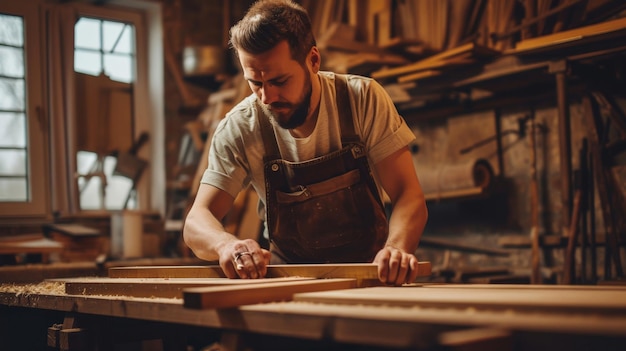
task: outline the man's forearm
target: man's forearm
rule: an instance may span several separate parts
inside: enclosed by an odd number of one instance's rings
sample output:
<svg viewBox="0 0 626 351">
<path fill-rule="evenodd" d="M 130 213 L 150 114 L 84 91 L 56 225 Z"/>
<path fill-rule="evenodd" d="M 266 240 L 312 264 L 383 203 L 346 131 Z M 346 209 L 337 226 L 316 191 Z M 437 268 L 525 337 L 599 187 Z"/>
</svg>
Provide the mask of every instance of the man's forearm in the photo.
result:
<svg viewBox="0 0 626 351">
<path fill-rule="evenodd" d="M 194 253 L 198 258 L 209 261 L 216 261 L 219 257 L 219 248 L 226 243 L 237 239 L 234 235 L 227 233 L 222 225 L 208 209 L 192 208 L 185 220 L 183 232 L 184 241 L 187 245 Z"/>
<path fill-rule="evenodd" d="M 391 246 L 409 253 L 413 253 L 417 248 L 423 231 L 426 224 L 428 215 L 426 205 L 422 194 L 403 194 L 394 206 L 389 223 L 389 236 L 386 245 Z"/>
</svg>

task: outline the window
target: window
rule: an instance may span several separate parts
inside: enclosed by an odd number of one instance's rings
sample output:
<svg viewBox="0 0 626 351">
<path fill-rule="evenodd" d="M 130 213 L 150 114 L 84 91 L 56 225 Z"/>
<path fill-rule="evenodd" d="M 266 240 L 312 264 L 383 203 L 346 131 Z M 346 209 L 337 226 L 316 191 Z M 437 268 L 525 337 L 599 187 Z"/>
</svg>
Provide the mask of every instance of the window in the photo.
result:
<svg viewBox="0 0 626 351">
<path fill-rule="evenodd" d="M 133 131 L 133 90 L 135 59 L 135 26 L 131 23 L 88 17 L 80 17 L 74 27 L 74 70 L 77 74 L 77 123 L 81 132 L 77 137 L 77 159 L 79 203 L 82 210 L 117 210 L 125 208 L 135 208 L 136 204 L 133 197 L 133 179 L 115 174 L 117 159 L 111 154 L 122 152 L 131 147 Z"/>
<path fill-rule="evenodd" d="M 41 68 L 37 59 L 40 52 L 40 43 L 37 34 L 39 27 L 37 11 L 17 2 L 3 2 L 0 6 L 0 212 L 12 215 L 45 215 L 47 193 L 45 180 L 41 176 L 45 170 L 44 145 L 44 126 L 41 114 L 42 94 L 40 88 L 43 84 L 41 77 Z"/>
<path fill-rule="evenodd" d="M 75 56 L 74 65 L 75 71 L 96 76 L 104 74 L 114 81 L 129 83 L 133 82 L 134 52 L 134 26 L 131 24 L 84 17 L 80 17 L 75 26 Z"/>
<path fill-rule="evenodd" d="M 51 2 L 46 0 L 0 1 L 0 218 L 3 222 L 22 221 L 27 218 L 73 215 L 85 209 L 119 209 L 125 207 L 156 210 L 163 213 L 165 207 L 164 172 L 156 171 L 164 168 L 163 127 L 164 123 L 163 90 L 162 17 L 160 4 L 142 0 L 111 0 L 99 7 L 80 1 Z M 149 134 L 149 146 L 138 150 L 137 156 L 150 162 L 138 183 L 134 183 L 116 173 L 117 152 L 128 151 L 135 140 L 145 133 Z M 101 110 L 83 102 L 91 111 L 81 111 L 78 107 L 87 86 L 94 86 L 108 95 Z M 89 126 L 92 134 L 85 133 L 85 123 L 96 123 Z M 85 84 L 94 80 L 103 85 Z"/>
</svg>

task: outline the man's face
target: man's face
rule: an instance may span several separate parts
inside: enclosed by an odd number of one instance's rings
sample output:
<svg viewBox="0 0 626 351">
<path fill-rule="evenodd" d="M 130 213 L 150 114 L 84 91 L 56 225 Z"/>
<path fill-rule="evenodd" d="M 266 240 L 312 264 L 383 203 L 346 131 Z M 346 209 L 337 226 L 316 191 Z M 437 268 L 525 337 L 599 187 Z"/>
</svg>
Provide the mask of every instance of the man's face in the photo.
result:
<svg viewBox="0 0 626 351">
<path fill-rule="evenodd" d="M 289 47 L 285 40 L 269 51 L 259 55 L 252 55 L 240 50 L 238 54 L 245 78 L 248 82 L 252 90 L 273 115 L 274 118 L 281 127 L 287 129 L 293 129 L 303 125 L 309 113 L 312 88 L 311 84 L 310 69 L 308 65 L 303 65 L 292 59 Z"/>
</svg>

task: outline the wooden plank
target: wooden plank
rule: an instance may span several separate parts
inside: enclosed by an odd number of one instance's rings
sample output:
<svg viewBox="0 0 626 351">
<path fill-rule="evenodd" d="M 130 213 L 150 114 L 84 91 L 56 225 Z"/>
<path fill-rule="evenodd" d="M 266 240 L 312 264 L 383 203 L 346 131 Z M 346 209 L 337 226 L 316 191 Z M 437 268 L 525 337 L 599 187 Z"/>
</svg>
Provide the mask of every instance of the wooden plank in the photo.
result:
<svg viewBox="0 0 626 351">
<path fill-rule="evenodd" d="M 46 253 L 59 252 L 63 250 L 63 244 L 53 240 L 40 236 L 40 237 L 27 240 L 21 239 L 16 239 L 15 241 L 5 240 L 0 241 L 0 254 L 36 253 Z"/>
<path fill-rule="evenodd" d="M 309 280 L 313 278 L 302 278 L 295 277 L 291 278 L 236 279 L 216 278 L 99 278 L 82 278 L 58 279 L 53 281 L 61 281 L 65 283 L 65 293 L 72 295 L 108 295 L 142 297 L 183 298 L 183 289 L 197 287 L 234 286 L 246 286 L 254 284 L 264 284 L 278 283 L 288 281 L 296 281 Z"/>
<path fill-rule="evenodd" d="M 449 284 L 427 283 L 422 285 L 422 287 L 427 288 L 435 287 L 433 288 L 464 289 L 482 289 L 497 290 L 508 289 L 521 291 L 522 290 L 537 290 L 560 291 L 570 290 L 581 291 L 626 290 L 626 286 L 612 285 L 607 286 L 601 285 L 551 285 L 529 284 Z"/>
<path fill-rule="evenodd" d="M 368 263 L 358 263 L 356 264 L 299 264 L 277 265 L 269 265 L 266 277 L 270 278 L 285 277 L 293 277 L 295 276 L 317 278 L 343 278 L 366 279 L 378 279 L 377 265 Z M 116 278 L 221 278 L 225 277 L 220 266 L 215 265 L 208 266 L 169 266 L 131 267 L 113 267 L 109 269 L 109 277 Z M 431 266 L 430 262 L 418 262 L 418 277 L 425 277 L 431 275 Z"/>
<path fill-rule="evenodd" d="M 319 303 L 333 303 L 398 306 L 405 307 L 431 307 L 462 308 L 543 312 L 592 313 L 602 313 L 610 315 L 626 315 L 626 290 L 573 290 L 523 289 L 457 288 L 453 289 L 434 287 L 426 288 L 416 285 L 399 287 L 376 287 L 348 290 L 298 294 L 294 295 L 294 300 Z"/>
<path fill-rule="evenodd" d="M 438 344 L 445 348 L 445 350 L 452 351 L 483 351 L 496 350 L 501 351 L 514 350 L 513 334 L 509 331 L 499 329 L 487 328 L 470 328 L 472 329 L 457 330 L 445 332 L 438 335 Z"/>
<path fill-rule="evenodd" d="M 614 20 L 600 23 L 557 33 L 520 41 L 516 45 L 515 49 L 509 52 L 516 53 L 552 46 L 560 45 L 566 43 L 578 42 L 587 39 L 616 32 L 620 32 L 626 30 L 626 17 Z"/>
<path fill-rule="evenodd" d="M 394 77 L 400 75 L 412 73 L 421 70 L 442 67 L 440 66 L 445 66 L 445 61 L 462 56 L 467 55 L 474 56 L 493 55 L 498 52 L 473 43 L 469 43 L 452 49 L 447 50 L 414 63 L 394 68 L 383 69 L 372 73 L 372 78 L 379 79 Z"/>
<path fill-rule="evenodd" d="M 526 335 L 542 336 L 524 339 L 527 347 L 522 350 L 540 349 L 546 350 L 552 345 L 558 345 L 560 340 L 581 340 L 585 338 L 607 336 L 607 341 L 616 341 L 615 337 L 623 339 L 626 334 L 626 317 L 587 314 L 523 313 L 455 308 L 397 308 L 390 306 L 321 304 L 297 302 L 283 302 L 251 305 L 229 310 L 200 310 L 183 308 L 181 299 L 153 299 L 122 297 L 116 298 L 93 296 L 77 296 L 40 293 L 20 293 L 0 291 L 0 305 L 28 307 L 24 310 L 39 309 L 155 321 L 205 327 L 281 336 L 352 343 L 356 345 L 385 346 L 405 349 L 425 349 L 423 343 L 416 347 L 418 343 L 436 335 L 435 330 L 448 331 L 462 327 L 491 328 L 495 326 L 504 330 L 521 331 Z"/>
<path fill-rule="evenodd" d="M 342 289 L 351 289 L 356 287 L 357 283 L 355 279 L 324 279 L 304 281 L 260 284 L 255 284 L 244 287 L 236 286 L 231 286 L 200 288 L 191 288 L 183 290 L 184 307 L 198 309 L 211 309 L 235 307 L 245 305 L 281 301 L 287 301 L 291 300 L 294 294 L 305 292 L 315 292 Z"/>
</svg>

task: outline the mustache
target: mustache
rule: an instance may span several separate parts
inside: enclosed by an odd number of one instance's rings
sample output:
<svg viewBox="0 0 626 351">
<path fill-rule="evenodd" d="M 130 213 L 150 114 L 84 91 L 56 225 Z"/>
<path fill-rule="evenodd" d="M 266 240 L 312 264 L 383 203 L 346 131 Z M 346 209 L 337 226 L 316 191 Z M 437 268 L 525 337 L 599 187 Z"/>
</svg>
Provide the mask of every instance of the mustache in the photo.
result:
<svg viewBox="0 0 626 351">
<path fill-rule="evenodd" d="M 293 106 L 292 104 L 285 102 L 273 102 L 275 103 L 271 103 L 270 106 L 272 108 L 292 108 Z"/>
</svg>

